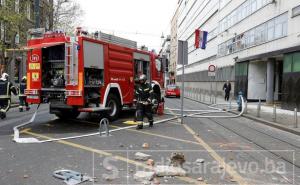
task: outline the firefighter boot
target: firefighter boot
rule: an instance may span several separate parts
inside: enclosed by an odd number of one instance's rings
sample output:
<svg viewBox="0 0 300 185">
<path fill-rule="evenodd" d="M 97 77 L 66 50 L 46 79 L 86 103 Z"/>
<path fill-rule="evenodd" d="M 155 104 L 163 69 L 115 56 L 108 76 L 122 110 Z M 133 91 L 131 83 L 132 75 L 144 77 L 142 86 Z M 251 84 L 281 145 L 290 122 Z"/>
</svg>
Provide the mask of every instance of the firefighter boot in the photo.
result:
<svg viewBox="0 0 300 185">
<path fill-rule="evenodd" d="M 143 111 L 140 109 L 139 108 L 136 112 L 135 116 L 136 118 L 137 128 L 136 126 L 137 131 L 139 129 L 143 129 Z"/>
<path fill-rule="evenodd" d="M 142 129 L 143 129 L 143 122 L 139 121 L 137 123 L 137 127 L 136 128 L 137 130 Z"/>
<path fill-rule="evenodd" d="M 153 120 L 151 121 L 149 121 L 149 127 L 152 128 L 153 126 Z"/>
<path fill-rule="evenodd" d="M 30 107 L 28 105 L 26 108 L 26 111 L 29 111 L 30 109 Z"/>
<path fill-rule="evenodd" d="M 0 111 L 0 117 L 1 119 L 5 119 L 6 117 L 6 113 L 2 111 Z"/>
<path fill-rule="evenodd" d="M 19 112 L 23 112 L 23 106 L 19 106 Z"/>
</svg>

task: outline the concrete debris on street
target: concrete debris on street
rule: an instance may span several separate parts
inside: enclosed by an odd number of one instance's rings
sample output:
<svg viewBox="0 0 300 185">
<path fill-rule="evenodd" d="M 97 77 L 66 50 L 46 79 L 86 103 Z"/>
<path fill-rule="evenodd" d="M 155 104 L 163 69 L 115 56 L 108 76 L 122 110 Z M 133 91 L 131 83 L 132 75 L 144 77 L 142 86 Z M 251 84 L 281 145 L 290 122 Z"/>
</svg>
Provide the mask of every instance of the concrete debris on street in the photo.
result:
<svg viewBox="0 0 300 185">
<path fill-rule="evenodd" d="M 14 185 L 23 184 L 36 185 L 40 184 L 57 185 L 61 182 L 57 179 L 49 176 L 49 172 L 63 167 L 77 171 L 84 172 L 93 176 L 93 182 L 85 182 L 84 184 L 197 184 L 277 184 L 290 183 L 299 184 L 300 180 L 299 157 L 295 151 L 299 150 L 299 136 L 260 123 L 243 117 L 235 118 L 192 118 L 186 117 L 182 126 L 177 119 L 164 123 L 158 124 L 151 128 L 146 127 L 142 130 L 137 130 L 133 127 L 117 131 L 110 137 L 88 137 L 62 141 L 58 140 L 50 143 L 24 144 L 17 144 L 11 141 L 12 128 L 24 121 L 29 120 L 36 107 L 32 106 L 29 112 L 18 112 L 18 108 L 12 108 L 7 115 L 7 119 L 0 124 L 0 154 L 1 160 L 0 165 L 6 167 L 0 169 L 0 180 L 2 184 L 10 184 Z M 49 114 L 48 106 L 42 105 L 37 113 L 35 122 L 21 129 L 20 130 L 20 137 L 25 138 L 33 137 L 42 140 L 92 133 L 98 130 L 99 126 L 98 120 L 96 115 L 81 114 L 77 120 L 63 120 Z M 134 112 L 125 111 L 118 120 L 109 124 L 110 130 L 128 127 L 124 122 L 132 119 Z M 207 105 L 187 99 L 187 110 L 207 109 Z M 167 98 L 165 107 L 178 110 L 180 104 L 178 99 L 171 99 Z M 156 116 L 153 120 L 157 121 L 172 118 L 172 115 L 178 112 L 165 110 L 171 115 Z M 234 113 L 226 112 L 217 115 L 231 115 Z M 207 113 L 211 115 L 216 113 Z"/>
<path fill-rule="evenodd" d="M 149 158 L 150 160 L 151 155 L 145 154 L 140 152 L 136 152 L 138 153 L 135 153 L 135 158 L 136 160 L 147 161 Z"/>
<path fill-rule="evenodd" d="M 154 168 L 154 170 L 156 175 L 160 177 L 169 176 L 186 176 L 187 174 L 187 172 L 183 169 L 180 167 L 171 166 L 163 165 L 159 165 Z"/>
</svg>

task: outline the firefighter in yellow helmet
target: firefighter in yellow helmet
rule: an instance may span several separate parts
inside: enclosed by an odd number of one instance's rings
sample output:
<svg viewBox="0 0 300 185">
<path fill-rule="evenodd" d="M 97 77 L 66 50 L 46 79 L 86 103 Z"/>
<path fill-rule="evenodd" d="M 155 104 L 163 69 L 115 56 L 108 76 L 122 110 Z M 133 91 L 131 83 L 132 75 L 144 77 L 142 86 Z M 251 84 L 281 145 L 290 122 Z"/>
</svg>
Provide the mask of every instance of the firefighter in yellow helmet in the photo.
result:
<svg viewBox="0 0 300 185">
<path fill-rule="evenodd" d="M 3 119 L 6 117 L 6 112 L 9 110 L 11 102 L 11 93 L 17 95 L 17 91 L 16 89 L 10 81 L 9 83 L 9 76 L 7 73 L 3 73 L 0 79 L 0 118 Z"/>
<path fill-rule="evenodd" d="M 26 100 L 25 90 L 27 86 L 27 77 L 25 76 L 23 76 L 22 80 L 19 86 L 19 111 L 22 112 L 23 110 L 24 105 L 26 109 L 26 111 L 28 111 L 30 110 L 30 108 Z"/>
</svg>

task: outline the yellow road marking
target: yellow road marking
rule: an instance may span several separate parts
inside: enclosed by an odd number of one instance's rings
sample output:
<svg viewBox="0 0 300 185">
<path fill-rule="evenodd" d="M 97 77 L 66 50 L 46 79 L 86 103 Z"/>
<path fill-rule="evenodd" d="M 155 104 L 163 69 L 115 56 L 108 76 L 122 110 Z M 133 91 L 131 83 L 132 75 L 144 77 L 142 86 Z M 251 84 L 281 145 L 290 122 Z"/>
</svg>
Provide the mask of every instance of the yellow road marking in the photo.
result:
<svg viewBox="0 0 300 185">
<path fill-rule="evenodd" d="M 197 142 L 191 141 L 189 140 L 181 139 L 169 136 L 162 135 L 148 132 L 137 130 L 129 129 L 125 129 L 132 132 L 134 132 L 141 133 L 147 135 L 155 136 L 163 138 L 172 140 L 176 141 L 180 141 L 181 142 L 193 144 L 197 145 L 201 145 Z M 120 128 L 122 127 L 115 126 L 111 126 L 114 128 Z"/>
<path fill-rule="evenodd" d="M 225 171 L 230 175 L 231 175 L 236 182 L 241 185 L 248 185 L 247 181 L 242 178 L 244 177 L 241 177 L 239 173 L 238 173 L 229 165 L 223 160 L 221 156 L 216 153 L 208 144 L 195 133 L 193 129 L 191 129 L 188 125 L 184 124 L 183 123 L 183 127 L 194 137 L 196 141 L 198 141 L 201 146 L 218 162 L 219 162 L 220 166 L 222 166 Z M 171 110 L 169 110 L 171 113 L 175 115 L 173 111 Z"/>
<path fill-rule="evenodd" d="M 61 140 L 59 141 L 55 141 L 55 142 L 66 145 L 83 150 L 106 156 L 109 156 L 121 161 L 138 166 L 141 166 L 148 169 L 152 169 L 151 167 L 143 163 L 132 160 L 129 159 L 122 156 L 116 155 L 111 154 L 113 153 L 105 152 L 106 151 L 96 149 L 82 145 L 67 141 Z M 189 183 L 198 184 L 207 184 L 204 182 L 200 182 L 192 178 L 188 177 L 175 177 L 181 180 Z M 28 131 L 24 131 L 24 133 L 40 138 L 45 139 L 55 139 L 44 135 L 35 133 Z"/>
<path fill-rule="evenodd" d="M 147 135 L 155 136 L 167 139 L 178 141 L 182 142 L 187 143 L 198 145 L 201 145 L 198 142 L 182 139 L 177 138 L 169 136 L 157 134 L 143 131 L 139 130 L 135 130 L 128 128 L 129 129 L 124 129 L 132 132 L 134 132 L 141 133 Z M 87 121 L 83 121 L 86 123 L 88 123 L 94 125 L 99 125 L 93 122 Z M 111 125 L 110 125 L 111 127 L 116 128 L 122 128 L 122 127 Z M 177 124 L 176 122 L 176 125 L 180 125 L 182 124 Z"/>
<path fill-rule="evenodd" d="M 122 123 L 125 123 L 123 124 L 132 125 L 137 125 L 137 122 L 133 121 L 126 121 Z"/>
<path fill-rule="evenodd" d="M 31 130 L 31 128 L 27 128 L 19 132 L 20 134 L 25 133 L 26 133 L 26 132 Z M 15 134 L 10 135 L 13 137 L 14 135 Z"/>
<path fill-rule="evenodd" d="M 198 136 L 196 134 L 190 127 L 185 124 L 184 123 L 184 128 L 191 134 L 192 134 L 195 139 L 196 140 L 202 145 L 215 160 L 219 162 L 220 166 L 222 166 L 225 171 L 232 176 L 234 180 L 236 180 L 237 183 L 243 185 L 247 185 L 248 183 L 229 165 L 223 160 L 221 156 L 220 156 L 203 140 Z"/>
</svg>

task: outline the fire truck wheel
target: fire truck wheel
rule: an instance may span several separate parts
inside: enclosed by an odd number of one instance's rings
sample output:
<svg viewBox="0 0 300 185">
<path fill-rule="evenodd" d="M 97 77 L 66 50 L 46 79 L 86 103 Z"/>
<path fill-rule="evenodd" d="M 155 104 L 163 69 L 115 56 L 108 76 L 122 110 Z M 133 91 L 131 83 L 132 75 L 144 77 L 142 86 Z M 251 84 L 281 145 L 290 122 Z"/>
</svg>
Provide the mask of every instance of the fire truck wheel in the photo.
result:
<svg viewBox="0 0 300 185">
<path fill-rule="evenodd" d="M 106 105 L 106 107 L 110 107 L 112 109 L 107 112 L 107 114 L 108 118 L 112 121 L 116 120 L 118 118 L 120 110 L 120 102 L 118 97 L 117 99 L 117 96 L 113 94 L 109 94 Z"/>
<path fill-rule="evenodd" d="M 73 119 L 77 118 L 80 113 L 81 112 L 79 112 L 75 110 L 69 110 L 71 111 L 67 110 L 69 111 L 65 110 L 61 110 L 60 112 L 55 114 L 58 118 L 63 119 Z"/>
</svg>

